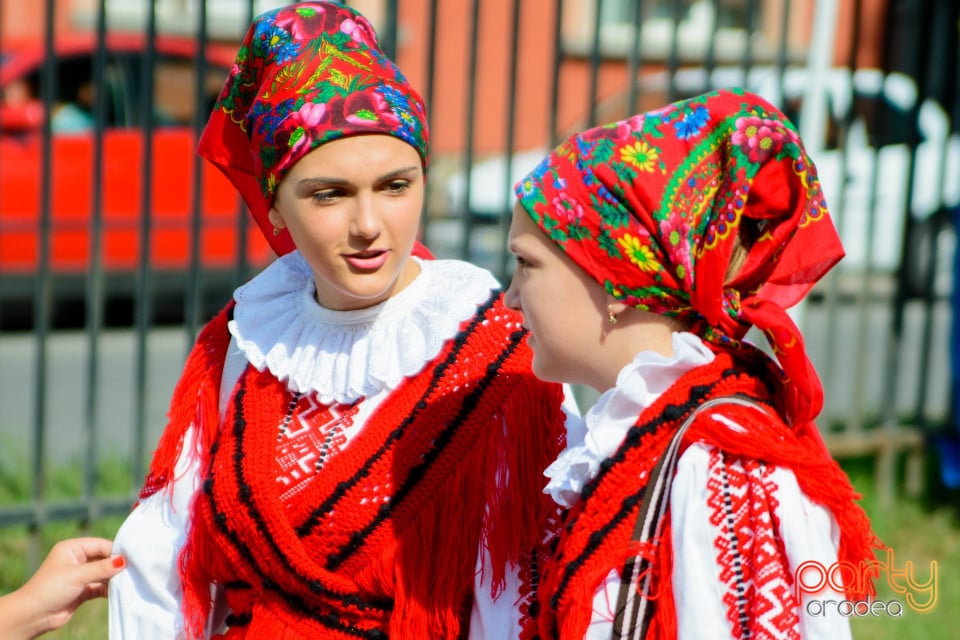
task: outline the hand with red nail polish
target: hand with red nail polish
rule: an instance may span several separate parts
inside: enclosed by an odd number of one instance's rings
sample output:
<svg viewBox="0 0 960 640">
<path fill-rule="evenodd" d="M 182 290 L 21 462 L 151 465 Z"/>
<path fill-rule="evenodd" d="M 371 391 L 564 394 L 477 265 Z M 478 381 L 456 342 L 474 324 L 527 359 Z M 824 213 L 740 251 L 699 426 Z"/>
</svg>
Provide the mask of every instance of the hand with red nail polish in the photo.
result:
<svg viewBox="0 0 960 640">
<path fill-rule="evenodd" d="M 69 620 L 80 605 L 91 599 L 106 596 L 108 580 L 123 569 L 125 562 L 122 556 L 111 557 L 112 541 L 100 538 L 85 537 L 64 540 L 55 544 L 37 571 L 21 588 L 0 598 L 0 638 L 7 640 L 31 639 L 62 626 Z"/>
</svg>

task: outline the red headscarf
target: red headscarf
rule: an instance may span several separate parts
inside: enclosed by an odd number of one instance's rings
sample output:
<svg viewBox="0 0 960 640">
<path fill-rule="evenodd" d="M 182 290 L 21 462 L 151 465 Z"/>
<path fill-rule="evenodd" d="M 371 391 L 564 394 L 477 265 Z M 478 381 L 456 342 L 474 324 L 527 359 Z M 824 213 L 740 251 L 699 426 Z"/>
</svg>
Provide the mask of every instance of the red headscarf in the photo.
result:
<svg viewBox="0 0 960 640">
<path fill-rule="evenodd" d="M 250 27 L 199 142 L 198 153 L 218 166 L 237 188 L 273 249 L 281 256 L 295 248 L 286 229 L 275 236 L 268 215 L 276 189 L 288 169 L 317 146 L 334 139 L 372 133 L 392 135 L 414 146 L 426 168 L 428 151 L 428 130 L 423 102 L 398 69 L 379 48 L 374 29 L 362 15 L 337 2 L 301 2 L 261 14 Z"/>
<path fill-rule="evenodd" d="M 719 348 L 746 349 L 741 341 L 751 324 L 764 332 L 783 370 L 786 417 L 796 424 L 809 423 L 822 409 L 822 386 L 805 350 L 801 334 L 785 310 L 800 300 L 845 253 L 828 213 L 814 167 L 793 126 L 780 110 L 761 98 L 743 90 L 721 90 L 675 103 L 661 109 L 577 134 L 558 146 L 533 172 L 515 186 L 520 203 L 549 237 L 614 297 L 640 309 L 688 320 L 698 334 Z M 743 266 L 729 282 L 726 276 L 735 239 L 745 229 L 751 236 Z"/>
</svg>

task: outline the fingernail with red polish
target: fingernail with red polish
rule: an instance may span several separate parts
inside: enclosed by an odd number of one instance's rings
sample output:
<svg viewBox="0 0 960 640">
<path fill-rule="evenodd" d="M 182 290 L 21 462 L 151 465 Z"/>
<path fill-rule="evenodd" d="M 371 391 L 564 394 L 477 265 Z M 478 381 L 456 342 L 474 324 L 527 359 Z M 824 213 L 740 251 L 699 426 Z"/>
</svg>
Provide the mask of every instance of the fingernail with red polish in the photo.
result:
<svg viewBox="0 0 960 640">
<path fill-rule="evenodd" d="M 117 556 L 112 559 L 112 565 L 116 568 L 121 568 L 125 566 L 125 558 L 122 556 Z"/>
</svg>

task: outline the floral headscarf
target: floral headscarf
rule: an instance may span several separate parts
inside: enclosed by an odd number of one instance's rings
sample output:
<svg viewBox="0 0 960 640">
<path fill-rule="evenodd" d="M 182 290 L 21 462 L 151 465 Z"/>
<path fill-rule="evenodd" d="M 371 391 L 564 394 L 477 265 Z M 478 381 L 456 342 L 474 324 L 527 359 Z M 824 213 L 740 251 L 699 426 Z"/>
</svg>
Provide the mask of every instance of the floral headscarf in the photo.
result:
<svg viewBox="0 0 960 640">
<path fill-rule="evenodd" d="M 309 152 L 325 142 L 354 135 L 376 133 L 392 135 L 414 146 L 426 168 L 428 149 L 428 130 L 423 102 L 398 69 L 379 48 L 374 29 L 364 16 L 337 2 L 300 2 L 259 15 L 250 27 L 199 142 L 198 153 L 218 166 L 235 185 L 274 250 L 281 255 L 295 248 L 286 229 L 275 236 L 267 216 L 277 187 L 288 169 Z"/>
<path fill-rule="evenodd" d="M 792 123 L 772 104 L 744 90 L 721 90 L 681 101 L 658 110 L 576 134 L 556 148 L 535 170 L 515 186 L 519 202 L 546 234 L 614 297 L 637 308 L 693 322 L 694 331 L 718 348 L 750 349 L 741 341 L 751 324 L 764 332 L 781 367 L 786 414 L 793 423 L 807 423 L 821 411 L 822 387 L 804 348 L 801 334 L 785 310 L 797 302 L 845 254 L 829 215 L 814 167 Z M 733 279 L 726 278 L 737 234 L 748 236 L 746 258 Z"/>
</svg>

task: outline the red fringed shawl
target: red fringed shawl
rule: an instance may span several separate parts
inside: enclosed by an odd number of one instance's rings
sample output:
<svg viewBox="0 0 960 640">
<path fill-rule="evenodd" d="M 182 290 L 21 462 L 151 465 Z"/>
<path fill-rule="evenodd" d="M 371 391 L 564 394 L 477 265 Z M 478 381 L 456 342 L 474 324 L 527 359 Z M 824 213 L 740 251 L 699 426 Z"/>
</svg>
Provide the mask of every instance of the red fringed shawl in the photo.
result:
<svg viewBox="0 0 960 640">
<path fill-rule="evenodd" d="M 287 509 L 278 496 L 276 452 L 278 429 L 292 396 L 272 375 L 249 368 L 240 378 L 222 427 L 217 418 L 221 367 L 228 341 L 226 310 L 201 333 L 174 396 L 170 423 L 153 461 L 147 489 L 162 487 L 172 475 L 186 429 L 194 422 L 198 427 L 205 482 L 192 507 L 192 526 L 181 559 L 185 614 L 191 634 L 200 635 L 210 610 L 209 583 L 224 586 L 231 613 L 227 638 L 456 638 L 465 630 L 480 544 L 491 552 L 495 585 L 502 587 L 505 566 L 537 546 L 554 505 L 542 492 L 542 471 L 563 447 L 562 387 L 538 381 L 530 371 L 531 354 L 516 314 L 504 308 L 495 295 L 422 372 L 404 381 L 376 411 L 345 449 L 330 460 Z"/>
<path fill-rule="evenodd" d="M 676 430 L 697 406 L 712 398 L 742 394 L 767 407 L 767 415 L 749 407 L 726 404 L 696 415 L 684 439 L 684 448 L 696 440 L 719 448 L 723 451 L 792 470 L 805 496 L 831 510 L 842 532 L 838 559 L 855 563 L 874 557 L 873 548 L 878 545 L 864 512 L 856 503 L 857 496 L 840 466 L 825 453 L 818 436 L 812 436 L 813 426 L 794 430 L 772 415 L 778 415 L 771 401 L 772 393 L 761 381 L 772 377 L 767 371 L 748 372 L 749 363 L 734 360 L 730 353 L 720 352 L 712 363 L 688 372 L 640 416 L 616 454 L 602 465 L 599 475 L 585 488 L 580 501 L 568 512 L 552 558 L 546 562 L 537 590 L 538 620 L 525 629 L 525 638 L 583 639 L 591 618 L 594 594 L 611 570 L 621 570 L 628 557 L 641 553 L 652 559 L 654 612 L 647 638 L 669 640 L 676 638 L 676 613 L 671 584 L 672 551 L 669 511 L 662 521 L 657 548 L 638 549 L 630 540 L 649 473 Z M 709 416 L 719 412 L 745 428 L 745 434 L 727 428 Z M 866 595 L 847 592 L 850 598 Z"/>
</svg>

